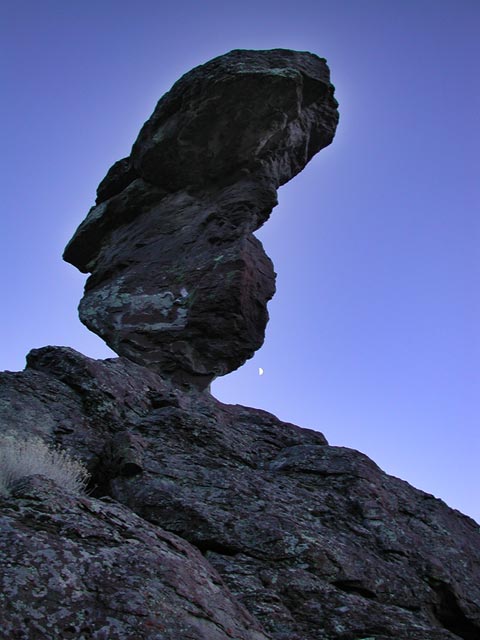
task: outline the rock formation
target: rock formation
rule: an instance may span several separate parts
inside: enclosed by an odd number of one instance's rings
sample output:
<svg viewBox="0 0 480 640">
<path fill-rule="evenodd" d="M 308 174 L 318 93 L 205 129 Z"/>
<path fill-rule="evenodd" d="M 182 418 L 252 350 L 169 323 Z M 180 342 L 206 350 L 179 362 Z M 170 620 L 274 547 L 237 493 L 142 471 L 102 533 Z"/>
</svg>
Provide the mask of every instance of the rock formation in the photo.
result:
<svg viewBox="0 0 480 640">
<path fill-rule="evenodd" d="M 358 640 L 477 640 L 480 636 L 480 529 L 475 522 L 434 498 L 387 474 L 363 454 L 350 449 L 328 445 L 323 434 L 284 423 L 265 411 L 221 403 L 205 392 L 181 390 L 159 375 L 124 358 L 94 361 L 68 348 L 49 347 L 30 352 L 25 372 L 0 374 L 0 423 L 22 432 L 31 431 L 81 456 L 92 474 L 91 496 L 79 499 L 47 487 L 20 489 L 2 505 L 0 565 L 8 558 L 0 602 L 0 629 L 22 628 L 20 620 L 30 611 L 29 633 L 8 637 L 35 640 L 39 638 L 185 639 Z M 46 626 L 49 615 L 55 632 L 41 634 L 37 629 Z M 108 635 L 99 633 L 108 624 Z"/>
<path fill-rule="evenodd" d="M 213 378 L 236 369 L 261 346 L 268 317 L 266 305 L 275 291 L 273 266 L 253 233 L 266 221 L 276 203 L 276 189 L 302 170 L 313 155 L 332 141 L 338 119 L 337 106 L 325 61 L 309 53 L 278 50 L 270 51 L 234 51 L 197 68 L 183 76 L 159 102 L 134 143 L 130 157 L 115 163 L 99 187 L 97 201 L 67 247 L 63 257 L 84 272 L 91 272 L 79 310 L 81 320 L 108 343 L 115 352 L 177 381 L 206 387 Z"/>
<path fill-rule="evenodd" d="M 298 172 L 314 153 L 331 141 L 338 116 L 325 62 L 310 54 L 277 50 L 268 52 L 234 51 L 186 74 L 160 102 L 133 147 L 131 156 L 115 164 L 99 187 L 97 202 L 66 249 L 65 257 L 90 275 L 79 311 L 84 322 L 106 340 L 122 357 L 98 361 L 65 347 L 46 347 L 29 352 L 25 371 L 0 373 L 0 429 L 35 435 L 80 457 L 92 475 L 88 495 L 73 495 L 44 476 L 30 475 L 15 484 L 10 495 L 0 497 L 0 638 L 16 640 L 456 640 L 480 639 L 480 528 L 474 521 L 382 470 L 363 453 L 329 444 L 321 432 L 299 428 L 261 410 L 219 403 L 205 388 L 213 377 L 238 367 L 261 344 L 267 316 L 266 303 L 275 290 L 272 266 L 252 232 L 268 217 L 275 202 L 275 189 Z"/>
</svg>

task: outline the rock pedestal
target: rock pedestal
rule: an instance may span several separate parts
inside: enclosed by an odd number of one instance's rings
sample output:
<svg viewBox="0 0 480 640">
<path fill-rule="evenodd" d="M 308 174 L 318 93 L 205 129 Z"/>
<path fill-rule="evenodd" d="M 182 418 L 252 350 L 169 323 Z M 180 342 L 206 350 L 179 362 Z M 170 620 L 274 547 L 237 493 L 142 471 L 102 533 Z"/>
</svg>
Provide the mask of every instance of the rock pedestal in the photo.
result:
<svg viewBox="0 0 480 640">
<path fill-rule="evenodd" d="M 106 626 L 113 640 L 161 639 L 230 640 L 478 640 L 480 636 L 480 529 L 477 524 L 437 499 L 384 472 L 366 456 L 349 448 L 328 445 L 323 434 L 286 423 L 265 411 L 220 403 L 209 394 L 192 389 L 185 392 L 155 373 L 122 357 L 98 362 L 64 347 L 31 351 L 25 372 L 0 374 L 0 423 L 20 432 L 31 431 L 81 456 L 92 473 L 91 497 L 75 499 L 58 489 L 42 495 L 18 493 L 0 506 L 0 561 L 11 563 L 0 577 L 0 631 L 9 630 L 30 612 L 29 631 L 21 640 L 38 640 L 35 624 L 56 624 L 48 640 L 82 637 L 59 633 L 64 629 L 81 630 L 84 623 L 94 640 L 101 640 L 98 630 Z"/>
</svg>

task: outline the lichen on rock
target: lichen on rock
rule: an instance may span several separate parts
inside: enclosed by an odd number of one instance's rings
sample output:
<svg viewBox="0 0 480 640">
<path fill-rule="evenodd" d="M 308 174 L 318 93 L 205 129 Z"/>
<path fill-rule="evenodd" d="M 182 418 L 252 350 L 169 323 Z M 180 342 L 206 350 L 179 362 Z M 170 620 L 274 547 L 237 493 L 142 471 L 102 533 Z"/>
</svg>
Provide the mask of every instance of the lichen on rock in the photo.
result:
<svg viewBox="0 0 480 640">
<path fill-rule="evenodd" d="M 11 496 L 0 498 L 0 567 L 0 630 L 2 638 L 28 640 L 64 640 L 68 638 L 100 640 L 176 640 L 180 638 L 224 640 L 234 637 L 240 640 L 269 640 L 254 619 L 233 597 L 217 573 L 195 548 L 180 538 L 146 522 L 118 503 L 65 493 L 56 483 L 42 476 L 31 476 Z"/>
</svg>

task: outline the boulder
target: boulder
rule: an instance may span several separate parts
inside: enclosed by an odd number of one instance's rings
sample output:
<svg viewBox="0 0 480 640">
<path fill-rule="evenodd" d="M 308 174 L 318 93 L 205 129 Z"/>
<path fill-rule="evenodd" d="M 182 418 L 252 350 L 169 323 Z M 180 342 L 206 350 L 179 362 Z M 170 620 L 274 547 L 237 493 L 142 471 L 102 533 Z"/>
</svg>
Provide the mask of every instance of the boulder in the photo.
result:
<svg viewBox="0 0 480 640">
<path fill-rule="evenodd" d="M 161 99 L 133 145 L 131 155 L 115 163 L 98 187 L 97 201 L 65 249 L 64 258 L 84 272 L 91 272 L 79 309 L 80 319 L 118 354 L 154 370 L 180 384 L 191 384 L 204 389 L 212 379 L 237 369 L 262 345 L 268 317 L 267 303 L 275 292 L 275 272 L 254 232 L 266 221 L 277 202 L 276 189 L 301 171 L 314 154 L 332 142 L 339 114 L 325 61 L 312 54 L 279 49 L 270 51 L 233 51 L 190 71 Z"/>
</svg>

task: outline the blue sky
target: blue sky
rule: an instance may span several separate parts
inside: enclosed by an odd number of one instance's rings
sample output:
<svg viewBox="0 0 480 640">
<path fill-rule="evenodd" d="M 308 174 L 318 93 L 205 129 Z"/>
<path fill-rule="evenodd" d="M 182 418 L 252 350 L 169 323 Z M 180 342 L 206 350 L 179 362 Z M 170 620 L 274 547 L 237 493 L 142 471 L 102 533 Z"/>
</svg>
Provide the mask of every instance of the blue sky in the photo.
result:
<svg viewBox="0 0 480 640">
<path fill-rule="evenodd" d="M 240 370 L 214 383 L 213 392 L 221 400 L 264 408 L 284 420 L 323 431 L 331 444 L 353 447 L 372 457 L 383 469 L 436 496 L 480 521 L 478 493 L 480 448 L 479 309 L 479 115 L 480 5 L 477 0 L 325 0 L 218 2 L 87 1 L 82 3 L 18 1 L 1 4 L 2 143 L 0 245 L 0 288 L 1 294 L 0 369 L 21 370 L 28 350 L 48 344 L 68 345 L 92 357 L 110 357 L 108 348 L 78 322 L 76 309 L 86 278 L 61 260 L 63 248 L 95 199 L 95 188 L 113 162 L 128 154 L 135 137 L 160 96 L 187 70 L 234 48 L 290 48 L 314 52 L 328 59 L 342 117 L 335 141 L 279 192 L 279 205 L 259 235 L 278 272 L 277 293 L 269 307 L 271 317 L 263 348 Z"/>
</svg>

